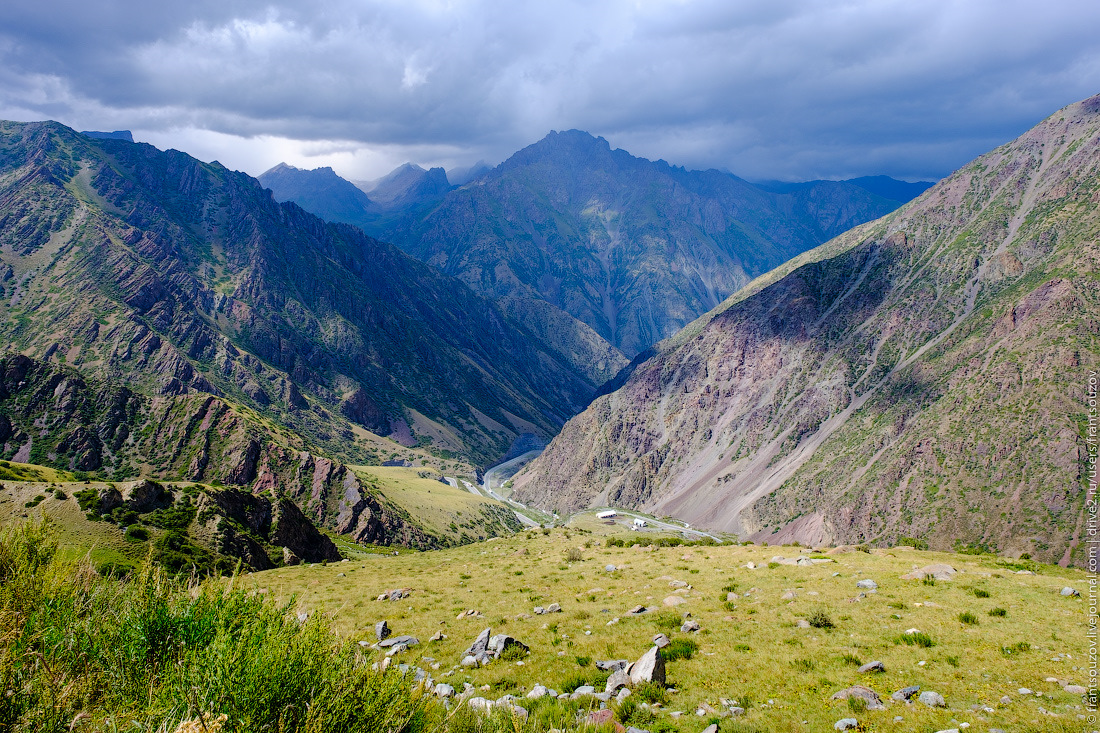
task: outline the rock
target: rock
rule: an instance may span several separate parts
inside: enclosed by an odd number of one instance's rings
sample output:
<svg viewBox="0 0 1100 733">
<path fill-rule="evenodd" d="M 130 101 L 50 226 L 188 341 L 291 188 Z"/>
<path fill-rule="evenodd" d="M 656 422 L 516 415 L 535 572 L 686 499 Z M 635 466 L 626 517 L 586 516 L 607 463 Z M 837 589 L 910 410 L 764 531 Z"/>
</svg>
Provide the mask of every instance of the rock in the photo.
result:
<svg viewBox="0 0 1100 733">
<path fill-rule="evenodd" d="M 576 688 L 570 696 L 570 699 L 578 699 L 579 697 L 593 695 L 595 694 L 595 688 L 590 685 L 586 685 Z"/>
<path fill-rule="evenodd" d="M 414 646 L 419 644 L 419 640 L 415 637 L 408 635 L 402 635 L 398 636 L 392 636 L 378 642 L 377 646 L 381 648 L 391 647 L 402 643 L 408 647 Z"/>
<path fill-rule="evenodd" d="M 645 682 L 656 682 L 660 684 L 665 684 L 665 663 L 659 647 L 653 646 L 636 662 L 630 667 L 629 674 L 630 684 L 635 685 Z"/>
<path fill-rule="evenodd" d="M 439 630 L 429 638 L 429 642 L 436 642 L 441 641 L 447 639 L 447 636 L 440 631 Z"/>
<path fill-rule="evenodd" d="M 1033 690 L 1029 690 L 1031 689 L 1024 687 L 1022 687 L 1017 690 L 1018 694 L 1023 695 L 1031 695 Z"/>
<path fill-rule="evenodd" d="M 949 729 L 943 729 L 939 731 L 935 732 L 938 733 L 960 733 L 959 729 L 957 728 L 953 728 Z"/>
<path fill-rule="evenodd" d="M 375 626 L 375 634 L 378 641 L 382 641 L 389 637 L 392 633 L 388 625 L 387 621 L 384 620 L 379 622 Z"/>
<path fill-rule="evenodd" d="M 628 726 L 625 733 L 650 733 L 648 730 L 642 729 L 632 726 Z"/>
<path fill-rule="evenodd" d="M 897 691 L 892 694 L 891 698 L 900 702 L 906 702 L 910 700 L 920 692 L 920 685 L 914 685 L 912 686 L 908 686 Z"/>
<path fill-rule="evenodd" d="M 642 605 L 638 605 L 633 608 L 625 613 L 624 615 L 638 615 L 646 613 L 649 609 Z"/>
<path fill-rule="evenodd" d="M 740 716 L 745 714 L 745 708 L 738 706 L 730 706 L 728 709 L 731 715 L 735 717 Z"/>
<path fill-rule="evenodd" d="M 609 573 L 614 572 L 617 570 L 616 566 L 612 564 L 609 564 L 605 566 L 604 570 Z"/>
<path fill-rule="evenodd" d="M 918 698 L 919 702 L 930 707 L 946 707 L 946 702 L 942 695 L 931 691 L 921 692 Z"/>
<path fill-rule="evenodd" d="M 718 733 L 718 724 L 711 724 L 701 732 L 704 733 Z"/>
<path fill-rule="evenodd" d="M 402 643 L 398 643 L 393 645 L 387 650 L 386 655 L 388 657 L 392 657 L 407 650 L 409 645 Z"/>
<path fill-rule="evenodd" d="M 461 661 L 461 666 L 465 667 L 476 668 L 480 666 L 477 658 L 472 655 L 465 655 Z"/>
<path fill-rule="evenodd" d="M 1070 597 L 1080 597 L 1080 592 L 1072 588 L 1067 586 L 1062 588 L 1059 595 Z"/>
<path fill-rule="evenodd" d="M 481 631 L 474 641 L 463 654 L 465 656 L 479 657 L 486 654 L 491 633 L 491 628 L 488 627 Z"/>
<path fill-rule="evenodd" d="M 477 712 L 486 713 L 490 712 L 494 703 L 486 698 L 480 697 L 471 697 L 465 702 L 469 707 Z"/>
<path fill-rule="evenodd" d="M 858 673 L 885 673 L 885 665 L 880 661 L 872 661 L 858 668 Z"/>
<path fill-rule="evenodd" d="M 630 677 L 625 667 L 615 670 L 609 677 L 606 683 L 605 692 L 614 693 L 621 689 L 626 687 L 630 682 Z"/>
<path fill-rule="evenodd" d="M 863 699 L 867 704 L 867 710 L 876 710 L 885 709 L 881 699 L 877 693 L 869 688 L 859 685 L 855 685 L 833 694 L 831 700 Z"/>
<path fill-rule="evenodd" d="M 812 566 L 815 564 L 813 560 L 809 558 L 805 557 L 800 557 L 795 561 L 795 565 L 803 567 Z"/>
<path fill-rule="evenodd" d="M 1008 705 L 1012 703 L 1014 701 L 1010 697 L 1006 695 L 1007 696 L 1002 696 L 1001 700 L 1000 698 L 1000 703 L 1004 705 Z"/>
<path fill-rule="evenodd" d="M 546 609 L 546 613 L 557 613 L 562 612 L 561 606 L 557 603 L 551 603 Z"/>
<path fill-rule="evenodd" d="M 734 592 L 728 592 L 725 597 L 726 602 L 731 602 L 737 599 L 738 595 Z"/>
<path fill-rule="evenodd" d="M 653 644 L 659 648 L 664 648 L 670 645 L 670 641 L 665 634 L 661 633 L 654 636 L 652 640 Z"/>
<path fill-rule="evenodd" d="M 797 619 L 796 626 L 803 629 L 810 628 L 811 626 L 808 620 L 804 619 Z"/>
<path fill-rule="evenodd" d="M 626 687 L 622 687 L 615 696 L 615 699 L 620 703 L 632 694 L 630 689 Z"/>
<path fill-rule="evenodd" d="M 585 725 L 596 726 L 614 723 L 614 711 L 608 708 L 601 710 L 593 711 L 587 715 L 584 721 Z"/>
<path fill-rule="evenodd" d="M 509 649 L 518 648 L 522 650 L 524 654 L 529 653 L 530 649 L 527 645 L 506 634 L 499 634 L 490 638 L 487 645 L 487 652 L 498 658 Z"/>
<path fill-rule="evenodd" d="M 549 689 L 540 684 L 536 684 L 526 695 L 526 698 L 531 699 L 538 699 L 549 694 Z"/>
<path fill-rule="evenodd" d="M 663 605 L 670 607 L 674 607 L 686 603 L 686 599 L 680 596 L 674 596 L 676 595 L 667 597 L 663 601 Z"/>
<path fill-rule="evenodd" d="M 482 615 L 477 611 L 473 609 L 469 609 L 460 613 L 456 616 L 456 620 L 460 620 L 469 617 L 474 617 Z"/>
<path fill-rule="evenodd" d="M 385 594 L 390 602 L 400 600 L 409 596 L 412 590 L 408 588 L 400 588 L 389 591 Z"/>
<path fill-rule="evenodd" d="M 613 672 L 619 669 L 623 669 L 629 666 L 629 660 L 608 660 L 604 661 L 598 660 L 595 663 L 596 667 L 602 671 L 608 671 Z"/>
<path fill-rule="evenodd" d="M 681 588 L 688 587 L 688 583 L 686 581 L 678 580 L 672 580 L 667 584 L 672 588 Z"/>
<path fill-rule="evenodd" d="M 455 690 L 453 686 L 445 683 L 438 683 L 434 689 L 434 693 L 437 697 L 444 698 L 449 698 L 454 696 Z"/>
<path fill-rule="evenodd" d="M 837 721 L 834 725 L 834 730 L 843 731 L 853 729 L 857 729 L 859 726 L 858 720 L 854 718 L 845 718 Z"/>
<path fill-rule="evenodd" d="M 955 568 L 947 564 L 941 563 L 935 563 L 911 571 L 911 572 L 901 576 L 901 579 L 908 580 L 922 580 L 929 576 L 939 580 L 945 581 L 952 580 L 957 572 Z"/>
<path fill-rule="evenodd" d="M 533 609 L 533 613 L 536 615 L 543 615 L 546 613 L 546 609 L 541 606 L 535 606 Z"/>
<path fill-rule="evenodd" d="M 864 579 L 857 582 L 856 585 L 857 588 L 865 590 L 876 590 L 878 586 L 874 580 L 868 579 Z"/>
<path fill-rule="evenodd" d="M 797 593 L 794 591 L 789 591 L 781 595 L 781 600 L 793 600 L 797 598 Z"/>
<path fill-rule="evenodd" d="M 681 633 L 698 632 L 701 627 L 697 621 L 693 620 L 686 620 L 682 625 L 680 629 Z"/>
<path fill-rule="evenodd" d="M 1087 693 L 1087 689 L 1083 686 L 1077 685 L 1068 685 L 1063 688 L 1066 693 L 1078 695 L 1083 695 Z"/>
</svg>

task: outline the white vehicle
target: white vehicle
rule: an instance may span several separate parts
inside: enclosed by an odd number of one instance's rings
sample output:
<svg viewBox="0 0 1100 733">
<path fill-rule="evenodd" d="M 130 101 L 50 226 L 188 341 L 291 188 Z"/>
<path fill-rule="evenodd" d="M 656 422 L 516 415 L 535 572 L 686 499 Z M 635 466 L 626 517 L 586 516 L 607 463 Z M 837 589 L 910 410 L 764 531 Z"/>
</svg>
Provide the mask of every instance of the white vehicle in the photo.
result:
<svg viewBox="0 0 1100 733">
<path fill-rule="evenodd" d="M 633 521 L 633 527 L 637 528 L 647 527 L 647 520 L 640 518 L 635 518 Z"/>
<path fill-rule="evenodd" d="M 617 512 L 613 510 L 609 510 L 607 511 L 600 512 L 596 515 L 598 519 L 609 519 L 613 518 L 617 516 Z"/>
</svg>

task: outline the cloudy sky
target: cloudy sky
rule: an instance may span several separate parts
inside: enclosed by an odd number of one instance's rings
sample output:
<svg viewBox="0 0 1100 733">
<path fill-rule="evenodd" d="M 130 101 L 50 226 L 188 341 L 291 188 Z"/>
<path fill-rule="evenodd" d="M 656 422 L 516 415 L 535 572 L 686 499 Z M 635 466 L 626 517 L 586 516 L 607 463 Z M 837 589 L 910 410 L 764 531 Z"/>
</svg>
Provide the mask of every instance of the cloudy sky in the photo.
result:
<svg viewBox="0 0 1100 733">
<path fill-rule="evenodd" d="M 406 160 L 451 168 L 484 159 L 494 164 L 553 129 L 584 128 L 635 154 L 696 168 L 717 167 L 754 179 L 840 178 L 882 173 L 912 180 L 939 178 L 982 152 L 1009 140 L 1061 106 L 1100 92 L 1100 3 L 1095 0 L 757 0 L 555 0 L 546 2 L 506 0 L 180 0 L 166 4 L 137 0 L 16 0 L 6 3 L 0 28 L 0 117 L 20 120 L 55 119 L 78 129 L 133 129 L 136 138 L 256 174 L 282 160 L 306 168 L 329 164 L 348 179 L 376 178 Z"/>
</svg>

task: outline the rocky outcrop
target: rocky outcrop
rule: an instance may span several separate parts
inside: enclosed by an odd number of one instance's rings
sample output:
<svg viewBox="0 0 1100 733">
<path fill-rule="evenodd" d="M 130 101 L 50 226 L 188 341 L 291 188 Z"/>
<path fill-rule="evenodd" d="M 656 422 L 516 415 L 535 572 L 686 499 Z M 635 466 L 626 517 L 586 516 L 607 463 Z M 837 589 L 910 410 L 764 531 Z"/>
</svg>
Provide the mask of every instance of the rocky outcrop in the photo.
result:
<svg viewBox="0 0 1100 733">
<path fill-rule="evenodd" d="M 1100 113 L 1092 100 L 1063 109 L 1028 133 L 969 164 L 897 212 L 845 234 L 760 279 L 662 345 L 655 356 L 637 365 L 617 391 L 594 400 L 515 481 L 515 497 L 564 512 L 587 506 L 626 505 L 762 541 L 896 544 L 903 537 L 927 538 L 934 549 L 951 549 L 958 543 L 1063 562 L 1081 562 L 1082 497 L 1081 375 L 1100 368 L 1095 336 L 1100 303 L 1095 242 L 1100 194 Z"/>
</svg>

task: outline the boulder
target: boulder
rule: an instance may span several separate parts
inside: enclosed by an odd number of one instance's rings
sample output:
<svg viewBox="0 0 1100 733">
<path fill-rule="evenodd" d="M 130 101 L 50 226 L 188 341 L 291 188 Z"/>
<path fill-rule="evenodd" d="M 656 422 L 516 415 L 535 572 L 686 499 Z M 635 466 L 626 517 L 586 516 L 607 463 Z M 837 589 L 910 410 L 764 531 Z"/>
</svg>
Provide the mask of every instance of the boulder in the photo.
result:
<svg viewBox="0 0 1100 733">
<path fill-rule="evenodd" d="M 596 667 L 602 671 L 608 671 L 613 672 L 619 669 L 623 669 L 629 666 L 629 660 L 597 660 L 595 663 Z"/>
<path fill-rule="evenodd" d="M 612 564 L 609 564 L 604 567 L 605 571 L 611 573 L 611 572 L 615 572 L 617 570 L 616 566 Z"/>
<path fill-rule="evenodd" d="M 688 587 L 688 582 L 681 580 L 672 580 L 667 584 L 672 588 L 681 588 Z"/>
<path fill-rule="evenodd" d="M 900 702 L 906 702 L 910 700 L 920 692 L 920 685 L 914 685 L 905 687 L 893 693 L 890 698 Z"/>
<path fill-rule="evenodd" d="M 674 607 L 686 603 L 686 599 L 681 596 L 674 595 L 667 597 L 663 600 L 663 604 L 668 607 Z"/>
<path fill-rule="evenodd" d="M 551 603 L 546 609 L 546 613 L 557 613 L 562 612 L 561 606 L 557 603 Z"/>
<path fill-rule="evenodd" d="M 437 697 L 444 698 L 449 698 L 454 696 L 455 690 L 453 686 L 445 683 L 438 683 L 434 689 L 434 693 Z"/>
<path fill-rule="evenodd" d="M 472 655 L 465 655 L 462 659 L 460 663 L 462 667 L 476 668 L 480 666 L 478 659 Z"/>
<path fill-rule="evenodd" d="M 703 730 L 702 733 L 718 733 L 718 725 L 713 723 Z"/>
<path fill-rule="evenodd" d="M 487 651 L 495 657 L 499 658 L 503 653 L 510 649 L 516 648 L 521 649 L 524 654 L 529 653 L 530 649 L 528 646 L 507 634 L 497 634 L 489 639 L 487 646 Z"/>
<path fill-rule="evenodd" d="M 478 657 L 486 654 L 491 633 L 491 628 L 487 627 L 481 631 L 472 644 L 463 652 L 463 656 L 469 656 Z"/>
<path fill-rule="evenodd" d="M 606 683 L 605 688 L 605 692 L 614 693 L 627 686 L 630 682 L 630 677 L 625 668 L 620 668 L 613 671 Z"/>
<path fill-rule="evenodd" d="M 392 633 L 388 625 L 387 621 L 383 620 L 375 624 L 375 633 L 377 640 L 381 642 L 389 637 Z"/>
<path fill-rule="evenodd" d="M 441 631 L 438 631 L 429 638 L 429 642 L 436 642 L 444 640 L 448 637 Z"/>
<path fill-rule="evenodd" d="M 388 648 L 402 643 L 408 647 L 414 646 L 419 644 L 419 640 L 415 637 L 408 635 L 402 635 L 398 636 L 391 636 L 378 642 L 377 646 L 381 648 Z"/>
<path fill-rule="evenodd" d="M 835 730 L 842 731 L 853 729 L 857 729 L 859 726 L 858 720 L 854 718 L 845 718 L 836 722 L 834 725 Z"/>
<path fill-rule="evenodd" d="M 738 595 L 734 592 L 728 592 L 725 598 L 726 602 L 731 602 L 737 599 Z"/>
<path fill-rule="evenodd" d="M 1071 694 L 1078 695 L 1082 695 L 1086 694 L 1088 690 L 1084 686 L 1076 685 L 1068 685 L 1063 688 L 1066 693 Z"/>
<path fill-rule="evenodd" d="M 946 702 L 942 695 L 931 691 L 921 692 L 918 698 L 919 702 L 930 707 L 946 707 Z"/>
<path fill-rule="evenodd" d="M 584 685 L 575 689 L 573 693 L 570 695 L 570 699 L 577 699 L 583 696 L 589 696 L 594 695 L 596 691 L 593 685 Z"/>
<path fill-rule="evenodd" d="M 701 626 L 697 621 L 693 620 L 686 620 L 682 625 L 680 630 L 682 634 L 683 633 L 696 632 L 700 630 Z"/>
<path fill-rule="evenodd" d="M 540 684 L 536 684 L 526 695 L 526 698 L 531 699 L 536 699 L 547 696 L 549 692 L 548 688 Z"/>
<path fill-rule="evenodd" d="M 935 563 L 916 569 L 900 577 L 905 580 L 922 580 L 929 576 L 939 580 L 945 581 L 952 580 L 957 572 L 955 568 L 947 564 L 941 563 Z"/>
<path fill-rule="evenodd" d="M 860 589 L 867 590 L 876 590 L 878 586 L 874 580 L 870 579 L 862 579 L 856 583 L 856 587 Z"/>
<path fill-rule="evenodd" d="M 653 644 L 659 648 L 664 648 L 670 645 L 670 641 L 666 635 L 661 633 L 654 636 L 652 640 Z"/>
<path fill-rule="evenodd" d="M 663 685 L 665 681 L 665 662 L 659 647 L 653 646 L 629 668 L 629 677 L 631 685 L 635 685 L 645 682 L 656 682 Z"/>
<path fill-rule="evenodd" d="M 533 609 L 533 613 L 536 615 L 542 615 L 546 613 L 546 609 L 541 606 L 535 606 Z"/>
<path fill-rule="evenodd" d="M 831 698 L 833 700 L 862 699 L 867 703 L 867 710 L 879 710 L 885 708 L 879 695 L 874 691 L 864 686 L 859 685 L 855 685 L 835 693 Z"/>
<path fill-rule="evenodd" d="M 638 605 L 633 608 L 625 613 L 625 615 L 638 615 L 646 613 L 649 609 L 642 605 Z"/>
<path fill-rule="evenodd" d="M 883 673 L 886 671 L 883 662 L 879 661 L 873 661 L 858 667 L 858 673 Z"/>
<path fill-rule="evenodd" d="M 1070 597 L 1080 597 L 1080 592 L 1072 588 L 1067 586 L 1062 588 L 1059 595 Z"/>
<path fill-rule="evenodd" d="M 467 705 L 474 710 L 481 713 L 486 713 L 490 712 L 494 704 L 494 702 L 482 697 L 472 697 L 467 700 Z"/>
</svg>

